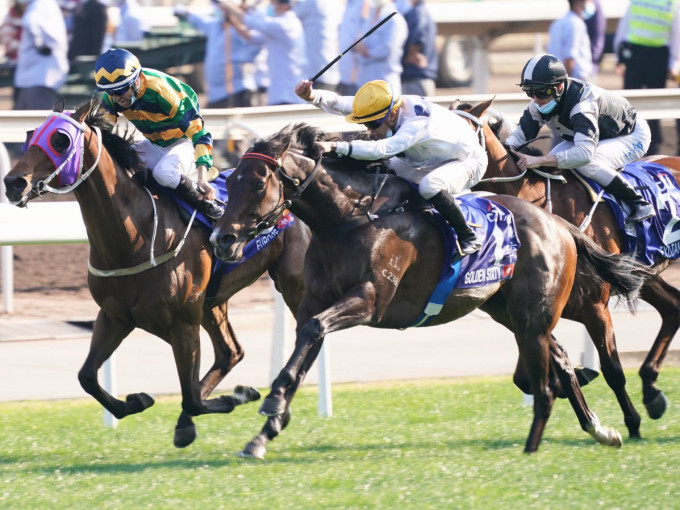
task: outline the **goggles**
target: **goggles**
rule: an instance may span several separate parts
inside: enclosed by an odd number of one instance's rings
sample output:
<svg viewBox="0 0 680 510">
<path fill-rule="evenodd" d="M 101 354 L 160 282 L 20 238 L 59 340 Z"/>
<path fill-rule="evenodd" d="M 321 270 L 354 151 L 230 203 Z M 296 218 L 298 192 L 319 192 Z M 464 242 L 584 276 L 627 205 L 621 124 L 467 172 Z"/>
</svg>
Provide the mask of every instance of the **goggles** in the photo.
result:
<svg viewBox="0 0 680 510">
<path fill-rule="evenodd" d="M 556 87 L 553 85 L 538 86 L 526 85 L 522 85 L 521 87 L 528 97 L 532 98 L 535 97 L 539 99 L 545 99 L 552 96 L 556 92 Z"/>
<path fill-rule="evenodd" d="M 134 79 L 133 81 L 124 85 L 120 87 L 106 90 L 106 93 L 110 96 L 121 96 L 125 94 L 134 84 Z"/>
</svg>

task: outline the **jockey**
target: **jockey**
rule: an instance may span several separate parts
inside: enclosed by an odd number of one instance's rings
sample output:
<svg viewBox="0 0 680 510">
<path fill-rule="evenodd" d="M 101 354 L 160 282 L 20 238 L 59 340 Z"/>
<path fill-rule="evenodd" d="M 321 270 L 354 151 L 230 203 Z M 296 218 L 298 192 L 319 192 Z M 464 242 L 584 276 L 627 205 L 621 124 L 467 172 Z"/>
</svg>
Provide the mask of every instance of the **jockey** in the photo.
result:
<svg viewBox="0 0 680 510">
<path fill-rule="evenodd" d="M 142 68 L 136 56 L 124 49 L 109 49 L 96 60 L 94 73 L 97 89 L 104 92 L 102 106 L 109 120 L 115 124 L 120 114 L 130 121 L 146 138 L 133 146 L 142 160 L 151 170 L 154 179 L 162 186 L 177 190 L 180 195 L 215 222 L 225 210 L 214 202 L 216 192 L 206 179 L 208 170 L 212 165 L 212 136 L 206 129 L 200 113 L 196 94 L 188 85 L 160 71 Z"/>
<path fill-rule="evenodd" d="M 568 77 L 563 63 L 551 54 L 539 54 L 530 59 L 522 71 L 520 87 L 532 100 L 524 111 L 518 126 L 505 141 L 513 149 L 536 137 L 541 127 L 546 125 L 563 140 L 544 156 L 533 156 L 515 153 L 519 157 L 518 165 L 521 170 L 543 166 L 572 169 L 600 184 L 605 190 L 616 198 L 629 204 L 631 209 L 627 222 L 632 223 L 641 221 L 655 215 L 654 209 L 618 172 L 623 166 L 644 156 L 651 142 L 650 130 L 646 121 L 642 118 L 625 98 L 583 81 Z"/>
<path fill-rule="evenodd" d="M 320 142 L 325 151 L 362 160 L 376 160 L 389 158 L 388 165 L 398 176 L 418 184 L 420 194 L 442 214 L 457 234 L 461 254 L 466 255 L 476 252 L 482 245 L 476 234 L 468 224 L 453 195 L 469 189 L 480 180 L 487 167 L 488 158 L 475 133 L 464 119 L 452 112 L 419 96 L 405 95 L 395 97 L 389 84 L 381 80 L 370 81 L 363 85 L 354 96 L 340 96 L 328 90 L 313 89 L 312 82 L 303 79 L 296 86 L 295 91 L 298 96 L 330 113 L 346 115 L 347 122 L 363 124 L 369 130 L 373 140 L 356 140 L 349 142 Z"/>
</svg>

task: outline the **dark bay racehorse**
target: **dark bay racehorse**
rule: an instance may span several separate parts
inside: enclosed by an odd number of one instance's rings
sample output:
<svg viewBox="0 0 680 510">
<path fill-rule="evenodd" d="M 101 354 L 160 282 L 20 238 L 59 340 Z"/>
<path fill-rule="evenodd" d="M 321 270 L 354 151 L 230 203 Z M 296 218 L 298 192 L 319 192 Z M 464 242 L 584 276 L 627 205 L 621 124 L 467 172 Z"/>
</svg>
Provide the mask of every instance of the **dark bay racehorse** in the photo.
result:
<svg viewBox="0 0 680 510">
<path fill-rule="evenodd" d="M 319 130 L 302 124 L 284 129 L 268 139 L 258 141 L 244 155 L 227 183 L 231 199 L 211 238 L 218 256 L 227 260 L 239 260 L 244 244 L 261 228 L 273 222 L 287 206 L 310 226 L 313 234 L 305 262 L 305 294 L 298 310 L 296 347 L 290 359 L 275 381 L 259 412 L 270 417 L 261 432 L 243 449 L 242 456 L 264 457 L 267 442 L 277 436 L 288 421 L 290 402 L 318 353 L 326 334 L 362 324 L 381 328 L 404 328 L 414 325 L 437 282 L 444 259 L 442 235 L 424 211 L 420 196 L 401 180 L 389 175 L 378 176 L 365 172 L 365 164 L 350 158 L 322 160 L 317 142 L 325 135 Z M 643 273 L 630 258 L 610 256 L 567 222 L 515 197 L 498 196 L 491 199 L 512 211 L 521 246 L 512 278 L 499 283 L 468 289 L 455 289 L 430 325 L 455 321 L 478 307 L 514 333 L 534 397 L 534 417 L 524 451 L 536 451 L 555 398 L 549 378 L 555 372 L 577 415 L 582 428 L 604 445 L 621 445 L 620 433 L 602 426 L 587 405 L 565 352 L 554 341 L 551 335 L 574 285 L 576 292 L 584 286 L 584 280 L 612 281 L 624 295 L 632 297 L 642 282 Z"/>
<path fill-rule="evenodd" d="M 132 177 L 139 161 L 128 142 L 108 131 L 96 115 L 99 102 L 94 98 L 69 117 L 83 136 L 79 144 L 60 130 L 53 130 L 48 143 L 55 154 L 77 154 L 78 145 L 84 145 L 82 178 L 73 191 L 81 209 L 90 245 L 89 267 L 88 286 L 100 309 L 94 327 L 89 353 L 78 375 L 82 387 L 117 418 L 140 412 L 154 404 L 153 399 L 145 393 L 129 394 L 123 402 L 107 393 L 97 382 L 97 371 L 135 327 L 140 328 L 161 338 L 172 347 L 182 392 L 182 413 L 177 424 L 174 441 L 177 447 L 187 446 L 196 438 L 196 432 L 192 417 L 208 413 L 229 413 L 238 405 L 260 397 L 253 388 L 237 387 L 235 394 L 209 399 L 210 393 L 245 355 L 231 327 L 228 318 L 228 299 L 268 270 L 294 314 L 303 292 L 302 264 L 309 237 L 308 228 L 299 220 L 262 251 L 227 274 L 220 283 L 214 300 L 209 306 L 204 302 L 214 256 L 207 234 L 200 227 L 188 229 L 186 220 L 181 218 L 176 206 L 163 195 L 155 196 Z M 19 206 L 24 206 L 50 185 L 58 187 L 59 176 L 54 176 L 55 164 L 36 146 L 31 146 L 4 179 L 7 197 Z M 199 383 L 200 355 L 200 325 L 209 333 L 215 355 L 214 363 Z M 111 277 L 95 275 L 111 271 Z M 63 101 L 54 110 L 63 111 Z M 156 265 L 150 262 L 155 252 Z"/>
<path fill-rule="evenodd" d="M 549 185 L 546 178 L 532 171 L 523 174 L 518 168 L 512 155 L 500 141 L 489 124 L 483 126 L 489 161 L 489 165 L 483 181 L 475 189 L 483 190 L 520 197 L 544 208 L 551 206 L 551 211 L 577 226 L 582 225 L 593 207 L 593 198 L 584 185 L 573 175 L 564 182 L 552 179 Z M 680 327 L 680 291 L 663 280 L 659 274 L 672 262 L 662 258 L 653 269 L 656 274 L 647 280 L 641 291 L 641 298 L 655 308 L 661 316 L 662 324 L 652 347 L 638 373 L 642 380 L 643 402 L 650 417 L 656 420 L 662 416 L 667 406 L 666 396 L 656 386 L 659 371 L 674 336 Z M 597 305 L 606 328 L 593 334 L 593 327 L 584 322 L 594 342 L 599 354 L 603 376 L 615 392 L 625 414 L 633 416 L 625 403 L 625 376 L 619 360 L 611 318 L 606 306 L 608 296 L 602 295 L 603 300 Z M 596 208 L 585 233 L 601 247 L 613 254 L 622 253 L 623 238 L 611 209 L 604 204 Z M 646 159 L 662 165 L 680 182 L 680 158 L 674 157 L 654 156 Z M 463 107 L 480 119 L 492 104 L 491 100 L 472 106 Z M 582 322 L 581 318 L 564 316 Z M 625 423 L 635 423 L 627 418 Z"/>
</svg>

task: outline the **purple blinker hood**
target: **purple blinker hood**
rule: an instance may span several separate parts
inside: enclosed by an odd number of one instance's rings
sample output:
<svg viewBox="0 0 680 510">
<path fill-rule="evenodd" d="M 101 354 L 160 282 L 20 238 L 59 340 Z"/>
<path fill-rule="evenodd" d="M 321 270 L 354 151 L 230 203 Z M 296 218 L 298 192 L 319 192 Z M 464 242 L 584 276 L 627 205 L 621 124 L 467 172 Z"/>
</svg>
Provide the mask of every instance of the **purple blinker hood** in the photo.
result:
<svg viewBox="0 0 680 510">
<path fill-rule="evenodd" d="M 57 178 L 58 188 L 72 185 L 79 178 L 82 171 L 82 131 L 75 121 L 71 121 L 64 116 L 70 117 L 71 113 L 62 114 L 52 113 L 45 123 L 35 130 L 30 139 L 25 143 L 23 149 L 24 153 L 31 146 L 37 146 L 50 160 L 58 171 Z M 51 137 L 56 131 L 69 137 L 69 144 L 67 150 L 62 153 L 57 152 L 52 146 Z"/>
</svg>

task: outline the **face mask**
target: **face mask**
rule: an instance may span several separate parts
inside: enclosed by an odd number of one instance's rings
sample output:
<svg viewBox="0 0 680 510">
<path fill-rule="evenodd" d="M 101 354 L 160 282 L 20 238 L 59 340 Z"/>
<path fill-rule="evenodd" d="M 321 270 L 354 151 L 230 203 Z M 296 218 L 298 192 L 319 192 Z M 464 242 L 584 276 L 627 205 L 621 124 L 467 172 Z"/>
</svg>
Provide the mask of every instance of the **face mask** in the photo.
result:
<svg viewBox="0 0 680 510">
<path fill-rule="evenodd" d="M 393 136 L 393 132 L 389 127 L 386 133 L 385 138 L 389 138 Z"/>
<path fill-rule="evenodd" d="M 591 18 L 592 18 L 596 11 L 596 8 L 593 2 L 586 2 L 584 11 L 581 14 L 582 19 L 587 20 Z"/>
<path fill-rule="evenodd" d="M 541 106 L 536 103 L 534 103 L 540 113 L 546 115 L 552 112 L 556 106 L 557 104 L 556 100 L 552 98 L 552 100 L 544 105 Z"/>
</svg>

